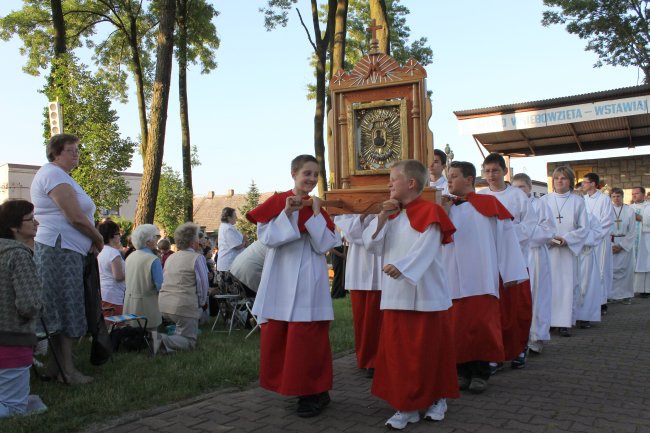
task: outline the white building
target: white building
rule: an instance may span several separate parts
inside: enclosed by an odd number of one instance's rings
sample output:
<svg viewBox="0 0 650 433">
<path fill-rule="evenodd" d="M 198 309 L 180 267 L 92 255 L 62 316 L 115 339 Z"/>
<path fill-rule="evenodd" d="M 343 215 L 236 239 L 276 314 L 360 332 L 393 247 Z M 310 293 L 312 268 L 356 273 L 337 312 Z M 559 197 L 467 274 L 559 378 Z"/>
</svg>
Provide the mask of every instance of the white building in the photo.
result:
<svg viewBox="0 0 650 433">
<path fill-rule="evenodd" d="M 0 166 L 0 204 L 9 198 L 30 200 L 30 188 L 33 179 L 40 166 L 6 163 Z M 100 211 L 103 216 L 120 216 L 128 220 L 133 220 L 135 215 L 136 207 L 141 184 L 142 174 L 123 172 L 122 175 L 126 181 L 131 191 L 127 202 L 116 209 L 101 209 Z"/>
</svg>

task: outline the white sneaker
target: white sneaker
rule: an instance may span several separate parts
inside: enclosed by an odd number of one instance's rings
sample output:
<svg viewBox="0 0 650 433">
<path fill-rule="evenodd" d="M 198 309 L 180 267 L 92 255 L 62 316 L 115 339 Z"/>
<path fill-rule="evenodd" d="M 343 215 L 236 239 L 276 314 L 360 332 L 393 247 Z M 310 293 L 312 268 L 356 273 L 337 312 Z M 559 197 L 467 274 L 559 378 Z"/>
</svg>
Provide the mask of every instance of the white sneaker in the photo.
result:
<svg viewBox="0 0 650 433">
<path fill-rule="evenodd" d="M 420 420 L 420 416 L 418 411 L 414 411 L 404 412 L 397 411 L 392 417 L 388 419 L 385 425 L 393 429 L 401 430 L 405 428 L 409 423 L 415 423 Z"/>
<path fill-rule="evenodd" d="M 439 421 L 444 420 L 444 417 L 447 410 L 447 406 L 446 399 L 443 398 L 437 401 L 428 408 L 424 416 L 424 420 Z"/>
</svg>

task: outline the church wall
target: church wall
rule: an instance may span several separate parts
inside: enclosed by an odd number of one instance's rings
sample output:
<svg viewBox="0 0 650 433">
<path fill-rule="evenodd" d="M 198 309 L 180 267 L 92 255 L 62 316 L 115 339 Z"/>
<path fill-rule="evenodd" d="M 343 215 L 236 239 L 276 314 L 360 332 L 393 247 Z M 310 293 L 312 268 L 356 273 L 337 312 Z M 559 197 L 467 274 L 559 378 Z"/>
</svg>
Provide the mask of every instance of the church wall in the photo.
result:
<svg viewBox="0 0 650 433">
<path fill-rule="evenodd" d="M 548 186 L 550 192 L 552 189 L 552 174 L 555 168 L 559 166 L 566 165 L 570 166 L 576 173 L 576 181 L 580 181 L 585 174 L 589 172 L 597 173 L 600 177 L 604 192 L 608 193 L 613 188 L 617 187 L 623 189 L 625 195 L 624 200 L 628 204 L 631 199 L 631 189 L 637 186 L 646 187 L 646 191 L 650 190 L 650 155 L 631 156 L 602 159 L 590 159 L 570 161 L 560 161 L 547 163 Z"/>
</svg>

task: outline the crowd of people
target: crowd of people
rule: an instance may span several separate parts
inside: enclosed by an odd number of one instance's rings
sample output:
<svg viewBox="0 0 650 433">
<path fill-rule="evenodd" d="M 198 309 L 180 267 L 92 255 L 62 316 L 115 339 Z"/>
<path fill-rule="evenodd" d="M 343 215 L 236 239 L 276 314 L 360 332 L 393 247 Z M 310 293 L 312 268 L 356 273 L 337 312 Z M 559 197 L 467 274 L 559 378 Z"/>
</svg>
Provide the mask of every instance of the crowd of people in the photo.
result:
<svg viewBox="0 0 650 433">
<path fill-rule="evenodd" d="M 446 154 L 436 149 L 429 169 L 416 160 L 403 160 L 391 166 L 389 182 L 390 196 L 377 215 L 341 215 L 331 218 L 319 198 L 308 196 L 318 183 L 319 163 L 312 155 L 300 155 L 291 162 L 292 189 L 274 195 L 245 216 L 257 226 L 258 240 L 252 244 L 236 229 L 237 214 L 231 207 L 222 211 L 217 254 L 195 223 L 181 224 L 174 233 L 175 249 L 154 224 L 141 224 L 132 231 L 129 249 L 122 249 L 120 226 L 109 218 L 95 225 L 93 202 L 69 174 L 79 162 L 79 140 L 74 135 L 54 135 L 47 145 L 48 163 L 39 170 L 31 187 L 32 201 L 10 200 L 0 206 L 0 387 L 0 417 L 47 410 L 40 398 L 29 395 L 29 371 L 37 334 L 48 333 L 55 357 L 49 357 L 43 375 L 72 385 L 90 383 L 93 379 L 74 368 L 72 342 L 87 333 L 84 299 L 84 268 L 88 254 L 97 256 L 103 310 L 107 316 L 134 314 L 146 317 L 154 354 L 195 349 L 201 320 L 207 315 L 212 285 L 255 299 L 252 311 L 260 325 L 260 386 L 283 395 L 299 397 L 296 412 L 301 417 L 317 416 L 329 403 L 334 378 L 328 326 L 334 318 L 326 254 L 347 241 L 345 286 L 351 295 L 357 364 L 372 381 L 371 392 L 397 410 L 385 425 L 398 430 L 421 419 L 444 420 L 448 398 L 458 398 L 462 389 L 476 394 L 487 391 L 489 378 L 507 363 L 513 369 L 525 368 L 530 352 L 541 354 L 552 333 L 570 338 L 574 326 L 586 329 L 607 313 L 607 302 L 630 304 L 635 292 L 650 297 L 650 210 L 642 187 L 633 188 L 631 205 L 626 205 L 623 190 L 612 187 L 609 196 L 601 192 L 598 174 L 588 173 L 578 185 L 570 166 L 557 167 L 552 174 L 552 192 L 538 199 L 532 192 L 532 180 L 522 173 L 506 182 L 506 162 L 500 154 L 488 154 L 480 168 L 489 187 L 475 192 L 477 170 L 470 162 L 451 162 L 445 178 Z M 425 186 L 436 187 L 443 197 L 443 207 L 421 198 Z"/>
</svg>

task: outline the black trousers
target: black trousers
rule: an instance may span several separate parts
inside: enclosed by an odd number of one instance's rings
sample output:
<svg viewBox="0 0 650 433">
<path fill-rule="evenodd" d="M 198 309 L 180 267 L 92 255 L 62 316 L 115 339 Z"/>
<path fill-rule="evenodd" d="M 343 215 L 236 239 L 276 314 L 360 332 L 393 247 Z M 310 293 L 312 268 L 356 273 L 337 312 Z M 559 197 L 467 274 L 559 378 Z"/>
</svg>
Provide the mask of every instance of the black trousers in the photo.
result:
<svg viewBox="0 0 650 433">
<path fill-rule="evenodd" d="M 332 267 L 334 274 L 332 283 L 332 287 L 331 298 L 342 298 L 346 296 L 345 285 L 345 258 L 338 256 L 334 254 L 331 254 L 331 259 Z M 338 251 L 342 253 L 343 251 L 343 246 L 334 248 Z"/>
</svg>

